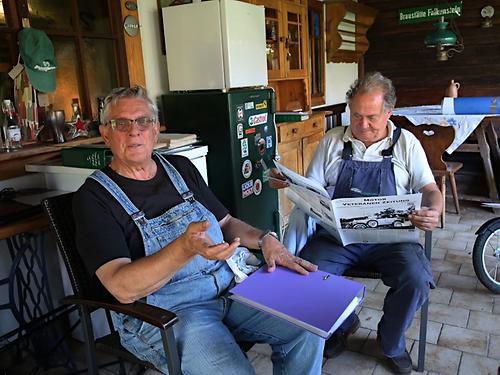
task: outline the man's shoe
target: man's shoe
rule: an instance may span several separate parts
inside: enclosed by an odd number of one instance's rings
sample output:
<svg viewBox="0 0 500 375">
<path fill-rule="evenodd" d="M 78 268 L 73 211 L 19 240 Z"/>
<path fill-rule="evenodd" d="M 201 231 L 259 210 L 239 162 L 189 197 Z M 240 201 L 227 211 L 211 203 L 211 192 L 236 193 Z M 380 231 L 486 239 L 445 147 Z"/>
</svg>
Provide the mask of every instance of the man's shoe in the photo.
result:
<svg viewBox="0 0 500 375">
<path fill-rule="evenodd" d="M 355 319 L 353 323 L 347 331 L 341 331 L 337 330 L 325 343 L 323 357 L 330 359 L 338 356 L 345 350 L 346 346 L 346 341 L 348 336 L 354 333 L 359 329 L 360 325 L 360 321 L 357 315 L 355 315 Z"/>
<path fill-rule="evenodd" d="M 408 352 L 405 350 L 406 351 L 402 354 L 396 357 L 386 357 L 386 358 L 388 362 L 389 366 L 394 373 L 399 374 L 410 374 L 412 371 L 412 361 L 410 356 Z"/>
</svg>

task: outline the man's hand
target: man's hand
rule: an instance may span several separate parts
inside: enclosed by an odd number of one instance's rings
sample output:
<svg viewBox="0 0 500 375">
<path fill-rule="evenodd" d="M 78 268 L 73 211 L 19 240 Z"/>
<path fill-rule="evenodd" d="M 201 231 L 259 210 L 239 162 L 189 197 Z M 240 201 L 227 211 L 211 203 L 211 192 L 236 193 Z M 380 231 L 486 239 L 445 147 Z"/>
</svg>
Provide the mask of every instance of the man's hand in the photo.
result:
<svg viewBox="0 0 500 375">
<path fill-rule="evenodd" d="M 304 259 L 295 256 L 290 253 L 277 239 L 272 236 L 267 236 L 263 238 L 262 247 L 262 252 L 265 260 L 268 266 L 268 272 L 273 272 L 277 265 L 284 266 L 306 276 L 310 270 L 312 272 L 317 271 L 318 267 Z"/>
<path fill-rule="evenodd" d="M 182 247 L 185 252 L 192 255 L 199 255 L 210 260 L 224 260 L 229 258 L 240 244 L 240 238 L 235 238 L 231 244 L 224 242 L 215 245 L 206 232 L 210 225 L 209 221 L 202 221 L 200 222 L 191 222 L 182 236 Z"/>
<path fill-rule="evenodd" d="M 280 189 L 288 187 L 289 185 L 284 175 L 276 168 L 272 168 L 270 171 L 269 176 L 269 186 L 275 189 Z"/>
<path fill-rule="evenodd" d="M 423 207 L 419 210 L 417 210 L 409 216 L 410 221 L 418 228 L 425 231 L 431 231 L 437 227 L 439 223 L 440 216 L 440 212 L 433 208 Z"/>
</svg>

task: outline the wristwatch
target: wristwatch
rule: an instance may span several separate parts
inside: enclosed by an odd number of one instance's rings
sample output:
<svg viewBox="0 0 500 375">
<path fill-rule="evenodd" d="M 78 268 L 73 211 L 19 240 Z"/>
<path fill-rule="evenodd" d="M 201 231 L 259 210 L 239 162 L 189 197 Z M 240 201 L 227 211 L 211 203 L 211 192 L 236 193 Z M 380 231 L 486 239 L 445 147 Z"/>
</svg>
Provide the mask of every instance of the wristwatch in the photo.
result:
<svg viewBox="0 0 500 375">
<path fill-rule="evenodd" d="M 261 249 L 262 249 L 262 246 L 264 238 L 269 235 L 275 238 L 279 241 L 279 239 L 277 233 L 270 230 L 268 230 L 264 232 L 263 233 L 259 238 L 258 241 L 258 248 Z"/>
</svg>

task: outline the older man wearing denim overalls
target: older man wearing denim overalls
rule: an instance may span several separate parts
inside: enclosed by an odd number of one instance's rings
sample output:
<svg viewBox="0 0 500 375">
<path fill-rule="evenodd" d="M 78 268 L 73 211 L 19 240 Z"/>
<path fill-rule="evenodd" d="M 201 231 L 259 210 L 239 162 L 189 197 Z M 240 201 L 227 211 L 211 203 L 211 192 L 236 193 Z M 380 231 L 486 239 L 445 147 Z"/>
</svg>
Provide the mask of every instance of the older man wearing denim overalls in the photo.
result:
<svg viewBox="0 0 500 375">
<path fill-rule="evenodd" d="M 146 298 L 147 303 L 163 307 L 175 312 L 179 319 L 174 327 L 183 374 L 255 374 L 252 366 L 235 340 L 266 343 L 271 345 L 274 374 L 321 374 L 324 340 L 291 324 L 228 299 L 226 294 L 235 276 L 226 261 L 240 245 L 250 248 L 260 248 L 271 273 L 278 264 L 305 274 L 318 268 L 308 261 L 291 255 L 276 238 L 233 218 L 210 191 L 193 165 L 185 158 L 178 156 L 161 156 L 152 152 L 159 133 L 156 107 L 141 87 L 115 89 L 105 100 L 104 116 L 106 123 L 100 126 L 102 137 L 113 152 L 113 159 L 109 166 L 93 174 L 75 194 L 75 205 L 78 247 L 88 269 L 119 302 L 127 303 Z M 113 319 L 124 347 L 140 358 L 153 363 L 161 372 L 168 373 L 159 331 L 150 325 L 121 314 L 114 314 Z"/>
<path fill-rule="evenodd" d="M 351 124 L 348 128 L 338 127 L 328 132 L 320 142 L 307 172 L 306 176 L 322 184 L 334 199 L 341 198 L 394 195 L 423 192 L 423 207 L 409 216 L 412 224 L 423 230 L 432 230 L 437 226 L 442 208 L 442 198 L 426 159 L 424 151 L 418 140 L 410 132 L 395 127 L 389 119 L 396 101 L 395 91 L 391 81 L 379 73 L 370 73 L 354 83 L 347 94 Z M 389 364 L 395 373 L 412 373 L 412 362 L 405 346 L 405 333 L 419 308 L 428 296 L 429 286 L 434 287 L 430 265 L 423 252 L 422 245 L 414 243 L 367 244 L 354 244 L 343 246 L 331 235 L 296 207 L 291 215 L 284 242 L 288 249 L 317 265 L 321 269 L 334 274 L 341 274 L 347 269 L 356 265 L 374 266 L 382 275 L 382 281 L 390 288 L 385 298 L 383 310 L 384 314 L 378 326 L 378 340 Z M 347 335 L 353 333 L 360 325 L 359 319 L 353 314 L 326 343 L 325 356 L 332 357 L 339 354 L 344 348 Z M 286 186 L 276 169 L 270 173 L 274 187 L 279 188 Z"/>
</svg>

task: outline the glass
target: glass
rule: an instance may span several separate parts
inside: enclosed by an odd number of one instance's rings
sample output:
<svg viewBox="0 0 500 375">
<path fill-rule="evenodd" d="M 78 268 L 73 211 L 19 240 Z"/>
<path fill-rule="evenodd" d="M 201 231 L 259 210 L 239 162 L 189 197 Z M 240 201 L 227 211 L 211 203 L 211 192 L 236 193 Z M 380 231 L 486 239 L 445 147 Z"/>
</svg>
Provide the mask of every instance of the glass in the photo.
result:
<svg viewBox="0 0 500 375">
<path fill-rule="evenodd" d="M 299 13 L 292 12 L 287 12 L 288 36 L 288 54 L 289 68 L 292 70 L 297 70 L 302 69 L 302 47 L 300 38 L 302 34 L 302 20 Z"/>
<path fill-rule="evenodd" d="M 96 117 L 98 113 L 97 103 L 96 98 L 101 96 L 105 97 L 113 88 L 118 86 L 118 82 L 113 42 L 109 40 L 85 38 L 83 41 L 83 49 L 82 53 L 85 72 L 87 79 L 91 106 L 92 118 Z"/>
<path fill-rule="evenodd" d="M 116 130 L 122 132 L 127 132 L 131 130 L 134 123 L 137 124 L 140 131 L 145 131 L 149 129 L 153 125 L 156 123 L 156 119 L 148 117 L 141 117 L 136 119 L 129 119 L 123 118 L 113 119 L 109 120 L 107 124 L 109 124 L 113 130 Z"/>
<path fill-rule="evenodd" d="M 56 73 L 56 90 L 53 92 L 48 94 L 50 103 L 52 104 L 54 108 L 63 110 L 67 116 L 72 114 L 72 98 L 81 98 L 76 62 L 78 61 L 76 54 L 76 47 L 72 38 L 57 38 L 52 38 L 56 55 L 57 66 Z"/>
<path fill-rule="evenodd" d="M 73 31 L 72 6 L 72 2 L 65 0 L 27 0 L 31 26 L 36 28 L 45 29 L 56 29 L 69 31 Z"/>
<path fill-rule="evenodd" d="M 82 32 L 93 33 L 111 33 L 109 10 L 107 1 L 97 0 L 78 0 L 78 10 L 80 26 Z"/>
<path fill-rule="evenodd" d="M 3 5 L 3 2 L 0 0 L 0 26 L 6 25 L 6 20 L 5 13 Z"/>
</svg>

